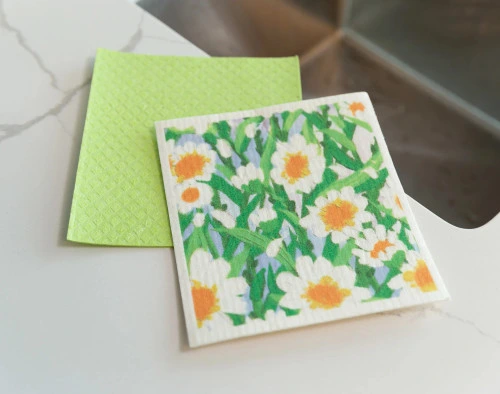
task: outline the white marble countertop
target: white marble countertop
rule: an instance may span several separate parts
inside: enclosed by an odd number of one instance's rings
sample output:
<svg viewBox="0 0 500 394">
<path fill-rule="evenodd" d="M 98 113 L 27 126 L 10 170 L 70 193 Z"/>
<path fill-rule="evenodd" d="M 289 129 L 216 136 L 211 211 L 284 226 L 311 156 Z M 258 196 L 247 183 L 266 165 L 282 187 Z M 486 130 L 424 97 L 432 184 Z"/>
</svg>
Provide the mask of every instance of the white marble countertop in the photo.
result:
<svg viewBox="0 0 500 394">
<path fill-rule="evenodd" d="M 146 53 L 204 56 L 203 52 L 126 0 L 42 0 L 36 1 L 0 0 L 0 393 L 206 393 L 266 392 L 413 393 L 500 393 L 500 260 L 497 245 L 500 233 L 500 215 L 477 230 L 460 230 L 448 224 L 412 200 L 415 214 L 453 299 L 435 306 L 356 319 L 234 341 L 194 350 L 188 349 L 179 295 L 172 249 L 108 248 L 76 245 L 66 241 L 65 237 L 89 89 L 92 60 L 98 47 Z"/>
</svg>

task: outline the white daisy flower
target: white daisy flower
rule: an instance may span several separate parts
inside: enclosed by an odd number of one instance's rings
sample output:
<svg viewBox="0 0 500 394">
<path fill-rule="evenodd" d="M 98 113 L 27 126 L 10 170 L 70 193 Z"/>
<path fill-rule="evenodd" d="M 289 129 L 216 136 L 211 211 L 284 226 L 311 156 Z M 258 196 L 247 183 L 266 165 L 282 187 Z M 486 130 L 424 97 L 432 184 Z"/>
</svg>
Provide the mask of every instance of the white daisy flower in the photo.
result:
<svg viewBox="0 0 500 394">
<path fill-rule="evenodd" d="M 401 268 L 402 273 L 396 276 L 389 281 L 388 286 L 392 289 L 396 290 L 402 288 L 402 291 L 410 294 L 414 297 L 418 297 L 423 293 L 437 291 L 437 287 L 434 281 L 426 263 L 420 255 L 420 254 L 414 251 L 410 251 L 406 253 L 407 259 L 407 263 L 403 264 Z"/>
<path fill-rule="evenodd" d="M 226 228 L 231 229 L 235 227 L 236 223 L 235 219 L 231 214 L 226 211 L 216 209 L 211 212 L 212 217 L 220 222 Z"/>
<path fill-rule="evenodd" d="M 367 229 L 363 230 L 364 238 L 358 237 L 355 242 L 358 247 L 351 252 L 358 257 L 361 264 L 368 265 L 372 267 L 380 267 L 384 265 L 382 261 L 387 261 L 391 259 L 396 252 L 400 250 L 407 251 L 404 245 L 398 238 L 396 232 L 392 231 L 387 231 L 385 227 L 381 225 L 377 225 L 374 229 Z"/>
<path fill-rule="evenodd" d="M 193 209 L 202 207 L 206 205 L 210 204 L 213 194 L 211 187 L 205 184 L 199 183 L 192 181 L 188 181 L 176 186 L 177 202 L 178 208 L 180 212 L 184 214 L 189 212 Z"/>
<path fill-rule="evenodd" d="M 230 271 L 230 265 L 225 260 L 221 258 L 214 260 L 210 254 L 202 249 L 197 249 L 192 255 L 190 261 L 190 270 L 191 292 L 195 316 L 197 321 L 198 328 L 203 329 L 215 329 L 220 330 L 222 326 L 233 325 L 231 320 L 225 313 L 239 314 L 244 315 L 247 311 L 247 307 L 245 302 L 241 297 L 248 289 L 248 285 L 244 279 L 240 277 L 236 278 L 226 278 Z"/>
<path fill-rule="evenodd" d="M 355 117 L 361 113 L 365 112 L 366 108 L 364 104 L 358 101 L 354 101 L 350 103 L 346 102 L 342 103 L 340 103 L 340 109 L 339 113 L 344 116 Z"/>
<path fill-rule="evenodd" d="M 339 191 L 329 191 L 326 197 L 318 197 L 315 202 L 315 206 L 308 206 L 309 214 L 300 220 L 300 224 L 304 227 L 312 231 L 315 236 L 323 238 L 330 235 L 333 242 L 339 244 L 346 241 L 350 238 L 357 237 L 362 228 L 362 223 L 371 220 L 371 216 L 365 209 L 368 203 L 367 198 L 355 193 L 353 187 L 346 187 Z"/>
<path fill-rule="evenodd" d="M 204 143 L 198 145 L 192 142 L 188 142 L 181 146 L 175 146 L 173 153 L 169 158 L 172 175 L 176 178 L 177 183 L 181 183 L 187 180 L 202 180 L 209 181 L 215 168 L 216 155 L 214 150 L 212 150 L 208 144 Z"/>
<path fill-rule="evenodd" d="M 193 222 L 194 226 L 197 227 L 202 227 L 205 222 L 205 215 L 201 213 L 197 213 L 194 215 Z"/>
<path fill-rule="evenodd" d="M 404 217 L 405 213 L 399 196 L 397 193 L 395 185 L 390 177 L 386 179 L 386 184 L 381 188 L 378 200 L 383 206 L 391 210 L 394 217 L 398 219 Z"/>
<path fill-rule="evenodd" d="M 265 222 L 273 220 L 277 218 L 277 214 L 275 210 L 273 208 L 264 206 L 266 207 L 260 208 L 258 208 L 252 212 L 249 216 L 249 220 L 255 227 L 259 226 L 261 222 Z"/>
<path fill-rule="evenodd" d="M 257 168 L 253 163 L 250 163 L 245 166 L 241 166 L 236 169 L 237 174 L 230 179 L 233 185 L 239 189 L 241 189 L 243 185 L 247 185 L 253 180 L 257 180 L 264 181 L 264 176 L 263 172 L 261 168 Z"/>
<path fill-rule="evenodd" d="M 334 267 L 329 261 L 322 257 L 318 257 L 314 263 L 309 256 L 302 256 L 297 259 L 296 268 L 298 277 L 288 272 L 284 272 L 278 275 L 277 280 L 277 285 L 286 293 L 280 301 L 281 306 L 292 309 L 311 310 L 329 310 L 340 307 L 343 303 L 358 303 L 363 300 L 371 297 L 371 293 L 368 289 L 354 286 L 356 275 L 353 269 L 349 266 L 342 266 Z"/>
<path fill-rule="evenodd" d="M 233 151 L 230 145 L 226 140 L 222 139 L 218 139 L 216 145 L 216 147 L 220 154 L 223 158 L 230 158 L 232 155 Z"/>
<path fill-rule="evenodd" d="M 321 182 L 325 166 L 325 159 L 319 146 L 315 144 L 307 144 L 303 136 L 297 134 L 293 136 L 289 142 L 278 142 L 276 152 L 272 155 L 271 160 L 274 168 L 271 171 L 271 178 L 278 184 L 283 185 L 288 195 L 301 191 L 307 193 L 311 191 L 315 185 Z"/>
</svg>

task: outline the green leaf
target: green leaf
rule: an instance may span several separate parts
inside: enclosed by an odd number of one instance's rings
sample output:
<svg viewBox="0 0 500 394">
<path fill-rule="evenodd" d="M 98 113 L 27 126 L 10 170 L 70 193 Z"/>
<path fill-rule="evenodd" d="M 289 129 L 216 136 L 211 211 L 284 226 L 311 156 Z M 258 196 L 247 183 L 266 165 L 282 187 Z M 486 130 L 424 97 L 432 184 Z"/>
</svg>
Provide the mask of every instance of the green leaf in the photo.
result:
<svg viewBox="0 0 500 394">
<path fill-rule="evenodd" d="M 356 264 L 356 269 L 355 267 L 356 275 L 356 279 L 355 286 L 367 288 L 374 287 L 376 290 L 378 287 L 378 283 L 375 278 L 375 269 L 367 265 L 360 264 Z"/>
<path fill-rule="evenodd" d="M 285 292 L 280 289 L 277 285 L 276 280 L 277 275 L 273 271 L 272 267 L 269 267 L 268 270 L 267 283 L 270 293 L 275 294 L 284 294 Z"/>
<path fill-rule="evenodd" d="M 203 233 L 203 237 L 205 241 L 204 243 L 202 239 L 202 242 L 207 249 L 208 247 L 208 249 L 214 258 L 219 258 L 219 254 L 216 246 L 212 238 L 209 233 L 208 225 L 208 221 L 205 221 L 204 225 L 202 227 Z"/>
<path fill-rule="evenodd" d="M 324 138 L 323 142 L 322 143 L 323 149 L 323 153 L 324 155 L 327 168 L 335 162 L 334 156 L 335 148 L 338 148 L 336 143 L 333 139 L 329 138 Z"/>
<path fill-rule="evenodd" d="M 277 211 L 279 216 L 281 215 L 284 216 L 288 223 L 291 225 L 297 236 L 297 244 L 298 248 L 304 256 L 309 256 L 314 259 L 316 258 L 313 252 L 313 246 L 307 235 L 307 231 L 300 225 L 300 221 L 297 215 L 293 212 L 280 208 L 275 207 L 276 211 Z"/>
<path fill-rule="evenodd" d="M 253 280 L 250 289 L 249 298 L 253 301 L 259 301 L 262 299 L 264 291 L 265 285 L 265 269 L 261 269 L 257 274 Z"/>
<path fill-rule="evenodd" d="M 208 133 L 207 133 L 203 135 L 203 137 L 204 141 L 211 145 L 213 147 L 215 147 L 217 143 L 217 138 L 214 134 Z"/>
<path fill-rule="evenodd" d="M 409 250 L 413 250 L 415 249 L 414 247 L 409 240 L 406 230 L 404 226 L 402 226 L 401 229 L 400 233 L 398 234 L 398 238 L 402 241 Z"/>
<path fill-rule="evenodd" d="M 260 154 L 264 151 L 264 144 L 262 136 L 262 133 L 260 129 L 258 129 L 256 133 L 256 135 L 254 139 L 256 147 L 256 151 Z"/>
<path fill-rule="evenodd" d="M 383 284 L 378 287 L 378 288 L 373 296 L 373 297 L 366 301 L 373 301 L 387 299 L 392 297 L 393 291 L 387 284 Z"/>
<path fill-rule="evenodd" d="M 317 112 L 315 112 L 309 113 L 305 112 L 303 113 L 306 118 L 307 122 L 313 125 L 318 129 L 324 129 L 328 128 L 328 120 L 321 114 Z"/>
<path fill-rule="evenodd" d="M 232 321 L 234 326 L 237 326 L 245 324 L 246 318 L 244 315 L 234 314 L 230 313 L 226 313 L 226 314 Z"/>
<path fill-rule="evenodd" d="M 331 114 L 328 118 L 337 126 L 341 129 L 342 129 L 345 127 L 345 123 L 340 117 L 332 115 Z"/>
<path fill-rule="evenodd" d="M 365 129 L 369 131 L 370 132 L 372 132 L 372 128 L 371 127 L 368 123 L 357 118 L 356 118 L 349 116 L 344 116 L 344 119 L 346 119 L 352 123 Z"/>
<path fill-rule="evenodd" d="M 375 190 L 380 190 L 384 185 L 389 174 L 388 175 L 388 170 L 385 168 L 378 172 L 378 176 L 376 179 L 370 178 L 366 181 L 363 183 L 355 187 L 355 192 L 358 193 L 366 192 L 367 191 L 377 189 Z"/>
<path fill-rule="evenodd" d="M 257 248 L 263 252 L 265 252 L 268 246 L 271 241 L 270 239 L 262 235 L 243 228 L 236 228 L 230 229 L 219 227 L 214 229 L 221 233 L 228 234 L 242 242 L 248 244 Z M 295 262 L 285 249 L 282 247 L 276 257 L 276 261 L 277 260 L 291 272 L 296 273 L 294 266 L 295 266 Z"/>
<path fill-rule="evenodd" d="M 386 299 L 392 297 L 393 291 L 388 285 L 390 280 L 401 272 L 401 268 L 403 264 L 406 259 L 405 251 L 399 251 L 394 254 L 391 260 L 383 262 L 386 267 L 390 269 L 383 283 L 379 287 L 374 287 L 375 293 L 371 300 L 376 299 Z"/>
<path fill-rule="evenodd" d="M 248 220 L 249 216 L 257 206 L 260 200 L 260 196 L 255 196 L 246 206 L 246 204 L 242 207 L 242 211 L 236 220 L 236 225 L 243 228 L 247 227 Z M 231 259 L 234 253 L 239 245 L 241 241 L 236 238 L 232 237 L 227 244 L 225 248 L 223 257 L 227 260 Z"/>
<path fill-rule="evenodd" d="M 344 125 L 343 130 L 347 137 L 352 140 L 356 126 L 355 124 L 348 122 L 344 122 Z"/>
<path fill-rule="evenodd" d="M 326 168 L 323 174 L 323 178 L 321 183 L 320 183 L 313 189 L 309 195 L 303 195 L 304 203 L 302 207 L 302 218 L 307 214 L 307 206 L 313 205 L 317 197 L 322 194 L 324 190 L 329 188 L 338 178 L 337 174 L 332 170 L 330 168 Z"/>
<path fill-rule="evenodd" d="M 231 128 L 231 127 L 227 121 L 220 121 L 222 122 L 213 123 L 213 128 L 217 131 L 218 135 L 229 142 L 232 141 L 231 134 L 230 136 Z"/>
<path fill-rule="evenodd" d="M 215 174 L 213 174 L 209 182 L 204 181 L 200 181 L 201 183 L 205 183 L 209 185 L 214 189 L 222 192 L 238 205 L 241 206 L 244 200 L 241 191 L 232 185 L 228 183 L 225 179 Z"/>
<path fill-rule="evenodd" d="M 290 243 L 287 245 L 286 246 L 287 252 L 293 257 L 297 256 L 296 255 L 296 252 L 299 248 L 297 240 L 297 235 L 292 232 L 291 231 L 289 235 L 290 237 Z"/>
<path fill-rule="evenodd" d="M 347 242 L 338 252 L 334 260 L 330 260 L 333 266 L 336 266 L 349 265 L 349 262 L 352 256 L 352 250 L 356 247 L 355 240 L 351 238 Z"/>
<path fill-rule="evenodd" d="M 270 293 L 266 298 L 263 306 L 264 312 L 268 310 L 271 310 L 276 311 L 279 305 L 280 300 L 283 296 L 283 294 L 274 294 Z"/>
<path fill-rule="evenodd" d="M 389 261 L 385 261 L 384 264 L 387 267 L 391 270 L 393 269 L 399 271 L 400 271 L 401 268 L 406 258 L 405 252 L 400 250 L 401 251 L 397 251 Z"/>
<path fill-rule="evenodd" d="M 243 142 L 240 148 L 242 152 L 246 152 L 247 149 L 251 141 L 251 139 L 250 138 L 246 138 Z M 248 157 L 243 153 L 240 155 L 244 155 L 245 159 L 246 158 Z M 247 164 L 249 163 L 249 159 L 246 163 Z M 243 164 L 243 161 L 242 162 Z"/>
<path fill-rule="evenodd" d="M 184 232 L 188 226 L 192 223 L 195 212 L 193 211 L 191 211 L 191 212 L 187 214 L 183 214 L 179 213 L 179 220 L 181 228 L 181 231 Z"/>
<path fill-rule="evenodd" d="M 357 151 L 356 145 L 348 138 L 344 134 L 334 130 L 330 129 L 322 129 L 320 131 L 332 139 L 336 142 L 340 144 L 347 149 L 353 152 Z"/>
<path fill-rule="evenodd" d="M 257 179 L 250 180 L 250 181 L 248 185 L 242 185 L 242 190 L 248 195 L 257 194 L 261 196 L 266 196 L 262 193 L 264 192 L 264 187 L 261 181 Z M 259 198 L 260 201 L 263 198 Z"/>
<path fill-rule="evenodd" d="M 300 109 L 293 112 L 289 113 L 285 120 L 285 118 L 284 117 L 283 127 L 284 131 L 286 131 L 288 133 L 297 119 L 297 118 L 304 112 Z"/>
<path fill-rule="evenodd" d="M 350 157 L 342 150 L 335 144 L 330 144 L 329 148 L 332 152 L 333 156 L 337 162 L 345 167 L 354 171 L 360 170 L 363 166 L 363 163 L 359 160 Z"/>
<path fill-rule="evenodd" d="M 179 129 L 175 127 L 170 127 L 166 129 L 165 130 L 165 140 L 172 140 L 176 141 L 183 135 L 188 134 L 192 134 L 196 132 L 193 126 L 185 129 Z"/>
<path fill-rule="evenodd" d="M 336 181 L 322 191 L 320 195 L 325 195 L 331 190 L 339 190 L 346 186 L 350 186 L 355 187 L 361 184 L 366 181 L 371 177 L 363 171 L 358 171 L 353 174 L 348 176 L 347 177 Z M 377 171 L 382 162 L 382 157 L 379 151 L 367 161 L 365 165 L 362 169 L 372 167 Z"/>
<path fill-rule="evenodd" d="M 264 234 L 268 236 L 272 236 L 275 238 L 277 238 L 281 229 L 283 221 L 283 219 L 277 218 L 274 219 L 269 221 L 262 222 L 259 224 L 259 228 L 263 231 Z"/>
<path fill-rule="evenodd" d="M 376 216 L 378 222 L 383 225 L 388 229 L 391 229 L 398 220 L 399 220 L 404 228 L 410 228 L 406 218 L 404 217 L 398 219 L 393 216 L 392 210 L 389 209 L 380 204 L 376 201 L 369 199 L 368 204 L 366 210 L 372 213 Z"/>
<path fill-rule="evenodd" d="M 263 151 L 260 162 L 260 166 L 263 171 L 264 175 L 264 180 L 265 184 L 269 184 L 270 173 L 272 166 L 271 161 L 271 157 L 275 150 L 276 144 L 275 135 L 272 127 L 269 131 L 268 136 L 265 142 Z"/>
<path fill-rule="evenodd" d="M 269 119 L 270 121 L 270 129 L 273 130 L 273 133 L 279 141 L 287 141 L 288 137 L 288 133 L 284 129 L 280 128 L 278 119 L 275 114 Z"/>
<path fill-rule="evenodd" d="M 282 306 L 281 307 L 281 308 L 285 313 L 287 317 L 298 315 L 300 313 L 300 309 L 292 309 L 286 308 Z"/>
<path fill-rule="evenodd" d="M 376 218 L 378 223 L 382 225 L 387 229 L 391 229 L 397 220 L 391 215 L 385 214 L 381 209 L 379 209 L 383 207 L 379 204 L 371 200 L 369 200 L 367 205 L 366 210 L 367 211 L 373 214 Z"/>
<path fill-rule="evenodd" d="M 218 170 L 229 180 L 231 180 L 232 176 L 236 175 L 235 174 L 235 172 L 228 167 L 224 165 L 220 164 L 216 164 L 215 166 L 217 170 Z"/>
<path fill-rule="evenodd" d="M 325 258 L 330 261 L 334 261 L 338 254 L 340 249 L 338 244 L 333 243 L 330 236 L 329 235 L 326 239 L 322 254 L 324 258 Z"/>
<path fill-rule="evenodd" d="M 239 154 L 243 153 L 242 147 L 244 143 L 245 140 L 249 140 L 249 139 L 246 135 L 245 131 L 245 127 L 249 124 L 248 123 L 242 122 L 237 128 L 236 138 L 234 143 L 235 147 L 235 151 Z"/>
<path fill-rule="evenodd" d="M 256 117 L 252 117 L 244 119 L 237 127 L 236 132 L 236 138 L 234 143 L 235 151 L 239 154 L 243 154 L 245 150 L 245 144 L 247 147 L 250 140 L 246 135 L 245 130 L 249 125 L 253 124 L 257 124 L 261 123 L 264 119 L 261 115 Z"/>
<path fill-rule="evenodd" d="M 190 268 L 190 261 L 191 257 L 195 250 L 201 248 L 208 251 L 208 246 L 202 232 L 201 228 L 195 227 L 192 234 L 190 235 L 188 239 L 184 242 L 186 246 L 185 251 L 186 259 L 188 267 L 188 272 Z"/>
<path fill-rule="evenodd" d="M 316 144 L 319 142 L 318 141 L 309 122 L 303 122 L 302 133 L 307 143 L 312 143 Z"/>
<path fill-rule="evenodd" d="M 249 256 L 250 246 L 246 245 L 245 246 L 242 252 L 233 257 L 229 261 L 231 268 L 228 277 L 238 277 L 242 271 L 246 264 Z"/>
<path fill-rule="evenodd" d="M 219 192 L 215 192 L 212 199 L 212 206 L 216 209 L 222 209 L 223 207 L 223 205 L 220 199 L 220 195 Z"/>
<path fill-rule="evenodd" d="M 236 221 L 236 225 L 239 227 L 247 227 L 248 225 L 248 219 L 250 215 L 258 205 L 260 200 L 260 196 L 256 195 L 255 195 L 252 200 L 243 206 L 241 207 L 242 211 L 238 217 Z"/>
<path fill-rule="evenodd" d="M 265 311 L 262 299 L 265 287 L 265 269 L 261 269 L 253 279 L 251 283 L 249 297 L 252 302 L 253 308 L 252 316 L 259 317 L 264 317 Z"/>
</svg>

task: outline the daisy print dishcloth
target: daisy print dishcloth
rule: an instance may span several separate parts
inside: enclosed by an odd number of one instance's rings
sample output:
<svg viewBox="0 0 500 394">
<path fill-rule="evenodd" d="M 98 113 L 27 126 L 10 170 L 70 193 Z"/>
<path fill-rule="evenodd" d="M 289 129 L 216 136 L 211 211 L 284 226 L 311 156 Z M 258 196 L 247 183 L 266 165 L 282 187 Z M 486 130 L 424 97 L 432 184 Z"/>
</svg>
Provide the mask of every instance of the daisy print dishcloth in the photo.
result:
<svg viewBox="0 0 500 394">
<path fill-rule="evenodd" d="M 269 107 L 249 111 L 157 122 L 156 128 L 183 303 L 190 345 L 194 347 L 228 339 L 412 306 L 447 299 L 448 294 L 415 221 L 396 173 L 367 93 L 355 93 Z"/>
</svg>

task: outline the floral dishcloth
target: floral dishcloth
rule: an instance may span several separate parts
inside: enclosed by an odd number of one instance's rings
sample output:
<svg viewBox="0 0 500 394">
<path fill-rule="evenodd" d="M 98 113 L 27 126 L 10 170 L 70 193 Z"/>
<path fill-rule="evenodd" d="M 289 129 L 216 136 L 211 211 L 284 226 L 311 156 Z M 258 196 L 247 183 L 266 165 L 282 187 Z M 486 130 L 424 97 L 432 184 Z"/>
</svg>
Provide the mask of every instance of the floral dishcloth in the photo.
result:
<svg viewBox="0 0 500 394">
<path fill-rule="evenodd" d="M 156 123 L 157 134 L 174 244 L 190 346 L 194 347 L 228 339 L 410 306 L 449 298 L 415 221 L 396 173 L 367 93 L 355 93 L 234 113 L 187 118 Z"/>
</svg>

